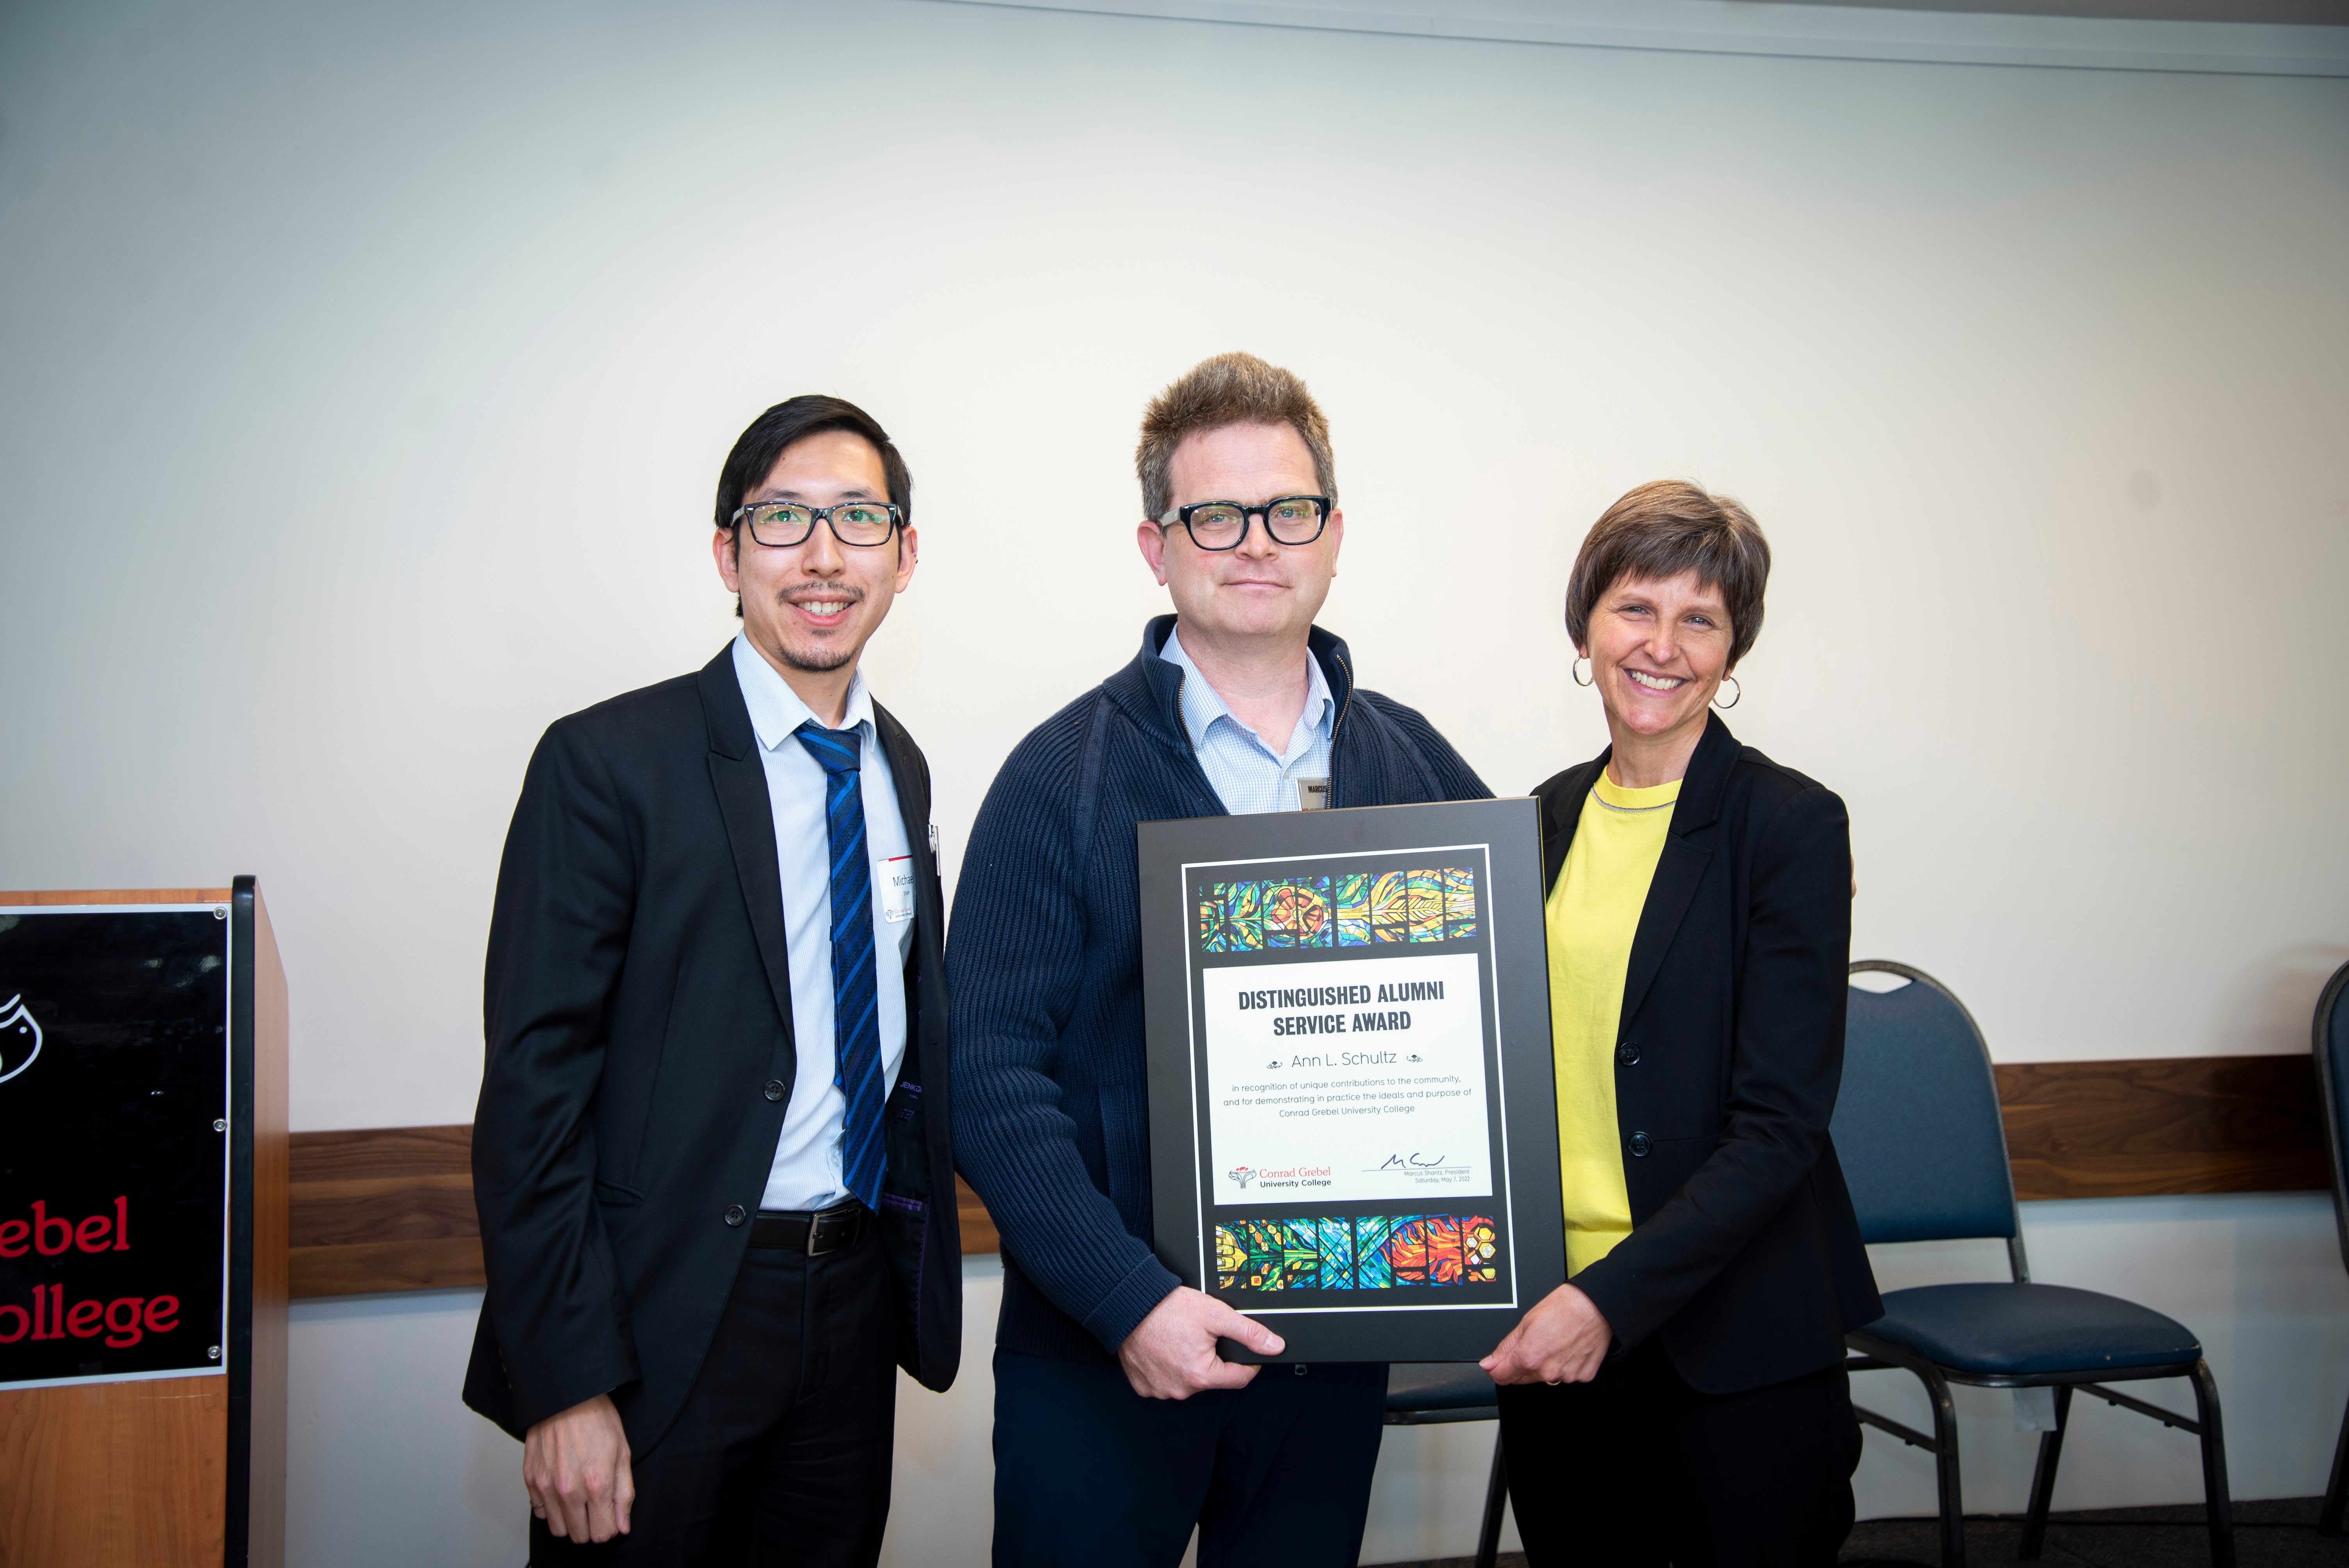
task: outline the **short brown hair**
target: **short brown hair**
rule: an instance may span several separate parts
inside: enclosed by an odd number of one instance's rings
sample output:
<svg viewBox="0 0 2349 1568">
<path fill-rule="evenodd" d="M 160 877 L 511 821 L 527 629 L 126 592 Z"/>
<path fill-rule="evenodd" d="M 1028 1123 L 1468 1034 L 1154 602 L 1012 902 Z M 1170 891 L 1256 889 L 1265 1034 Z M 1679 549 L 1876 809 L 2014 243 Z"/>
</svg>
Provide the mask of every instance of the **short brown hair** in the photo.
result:
<svg viewBox="0 0 2349 1568">
<path fill-rule="evenodd" d="M 1733 669 L 1753 647 L 1762 625 L 1771 551 L 1758 523 L 1740 503 L 1681 480 L 1658 480 L 1634 488 L 1611 505 L 1585 537 L 1573 568 L 1566 598 L 1565 623 L 1577 647 L 1587 647 L 1589 618 L 1600 596 L 1623 578 L 1666 580 L 1693 570 L 1702 583 L 1723 594 L 1733 633 L 1727 665 Z"/>
<path fill-rule="evenodd" d="M 1240 424 L 1287 425 L 1297 432 L 1312 456 L 1319 489 L 1334 509 L 1338 500 L 1328 422 L 1299 377 L 1244 352 L 1220 354 L 1200 363 L 1163 390 L 1147 407 L 1134 459 L 1146 517 L 1161 521 L 1172 505 L 1169 472 L 1174 451 L 1190 436 Z"/>
</svg>

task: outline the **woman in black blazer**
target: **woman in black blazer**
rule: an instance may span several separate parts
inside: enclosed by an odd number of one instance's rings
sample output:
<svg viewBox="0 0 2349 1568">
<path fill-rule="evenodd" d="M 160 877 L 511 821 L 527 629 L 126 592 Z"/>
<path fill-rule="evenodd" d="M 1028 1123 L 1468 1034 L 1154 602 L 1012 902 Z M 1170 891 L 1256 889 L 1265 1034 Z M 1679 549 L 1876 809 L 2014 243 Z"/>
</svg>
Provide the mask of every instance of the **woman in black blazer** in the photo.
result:
<svg viewBox="0 0 2349 1568">
<path fill-rule="evenodd" d="M 1483 1364 L 1500 1387 L 1503 1439 L 1519 1527 L 1532 1564 L 1832 1564 L 1854 1517 L 1849 1480 L 1861 1448 L 1845 1373 L 1843 1335 L 1882 1312 L 1828 1130 L 1842 1063 L 1851 889 L 1847 820 L 1837 795 L 1739 743 L 1709 707 L 1759 632 L 1769 560 L 1767 542 L 1743 507 L 1682 482 L 1654 482 L 1629 492 L 1591 529 L 1575 564 L 1566 606 L 1579 683 L 1599 692 L 1613 745 L 1540 786 L 1569 1282 L 1535 1306 Z"/>
</svg>

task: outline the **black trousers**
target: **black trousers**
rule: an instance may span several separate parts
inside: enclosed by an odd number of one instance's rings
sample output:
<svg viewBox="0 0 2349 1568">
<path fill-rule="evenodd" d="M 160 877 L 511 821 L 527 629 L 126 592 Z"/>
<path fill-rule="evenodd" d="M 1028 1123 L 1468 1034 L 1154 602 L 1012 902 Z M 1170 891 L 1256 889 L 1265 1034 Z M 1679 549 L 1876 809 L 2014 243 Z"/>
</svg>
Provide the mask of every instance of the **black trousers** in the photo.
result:
<svg viewBox="0 0 2349 1568">
<path fill-rule="evenodd" d="M 1387 1367 L 1382 1364 L 1267 1365 L 1245 1389 L 1207 1391 L 1176 1402 L 1136 1396 L 1117 1362 L 1062 1362 L 999 1349 L 995 1355 L 995 1568 L 1175 1568 L 1197 1524 L 1200 1568 L 1351 1568 L 1357 1563 L 1382 1426 Z"/>
<path fill-rule="evenodd" d="M 1830 1568 L 1853 1524 L 1855 1507 L 1850 1483 L 1862 1443 L 1843 1367 L 1836 1367 L 1780 1384 L 1728 1395 L 1701 1394 L 1682 1381 L 1660 1344 L 1652 1340 L 1608 1362 L 1588 1385 L 1503 1387 L 1499 1398 L 1510 1497 L 1531 1567 L 1625 1568 Z"/>
<path fill-rule="evenodd" d="M 533 1564 L 736 1565 L 789 1563 L 797 1568 L 872 1568 L 879 1555 L 889 1506 L 895 1389 L 893 1312 L 887 1267 L 878 1241 L 869 1236 L 854 1246 L 818 1256 L 786 1248 L 750 1248 L 692 1392 L 672 1427 L 631 1463 L 636 1491 L 630 1532 L 601 1546 L 556 1539 L 533 1517 L 530 1561 Z"/>
</svg>

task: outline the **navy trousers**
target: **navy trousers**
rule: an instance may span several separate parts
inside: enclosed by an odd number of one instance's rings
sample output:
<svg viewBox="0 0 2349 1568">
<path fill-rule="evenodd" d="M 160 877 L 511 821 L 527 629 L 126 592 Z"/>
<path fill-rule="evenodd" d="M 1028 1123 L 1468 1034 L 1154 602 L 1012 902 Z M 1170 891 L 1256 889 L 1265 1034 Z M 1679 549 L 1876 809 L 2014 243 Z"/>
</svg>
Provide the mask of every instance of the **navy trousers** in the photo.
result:
<svg viewBox="0 0 2349 1568">
<path fill-rule="evenodd" d="M 996 1568 L 1176 1568 L 1197 1524 L 1200 1568 L 1351 1568 L 1357 1563 L 1381 1430 L 1387 1369 L 1384 1364 L 1268 1365 L 1245 1389 L 1202 1393 L 1177 1402 L 1136 1396 L 1117 1362 L 1063 1362 L 999 1349 L 995 1354 Z"/>
</svg>

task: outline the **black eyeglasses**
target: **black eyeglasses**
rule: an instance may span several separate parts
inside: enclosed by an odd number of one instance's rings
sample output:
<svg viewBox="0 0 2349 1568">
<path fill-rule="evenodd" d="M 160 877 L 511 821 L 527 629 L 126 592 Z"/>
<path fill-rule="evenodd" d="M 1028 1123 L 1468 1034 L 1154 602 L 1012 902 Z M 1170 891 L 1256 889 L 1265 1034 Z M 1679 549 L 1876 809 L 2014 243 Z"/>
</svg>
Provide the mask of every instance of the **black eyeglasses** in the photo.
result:
<svg viewBox="0 0 2349 1568">
<path fill-rule="evenodd" d="M 737 526 L 747 524 L 755 542 L 762 546 L 781 548 L 800 545 L 811 536 L 818 520 L 823 521 L 842 544 L 868 549 L 887 543 L 902 522 L 902 509 L 892 503 L 853 501 L 828 507 L 812 507 L 793 503 L 758 503 L 739 508 L 730 520 Z"/>
<path fill-rule="evenodd" d="M 1180 522 L 1198 548 L 1213 552 L 1234 550 L 1245 540 L 1251 518 L 1262 517 L 1267 535 L 1278 544 L 1292 546 L 1312 543 L 1324 531 L 1330 503 L 1326 496 L 1289 496 L 1276 498 L 1257 507 L 1226 501 L 1205 501 L 1175 508 L 1159 521 L 1163 529 Z"/>
</svg>

